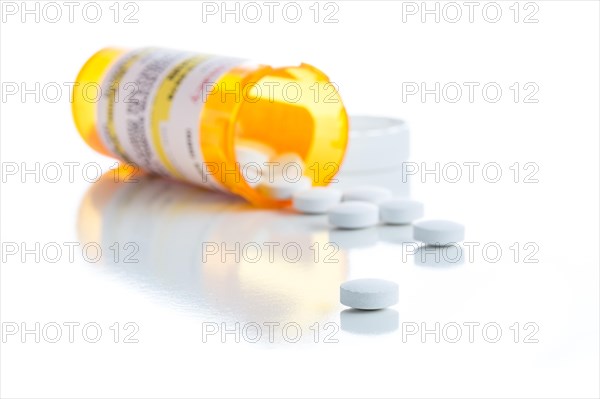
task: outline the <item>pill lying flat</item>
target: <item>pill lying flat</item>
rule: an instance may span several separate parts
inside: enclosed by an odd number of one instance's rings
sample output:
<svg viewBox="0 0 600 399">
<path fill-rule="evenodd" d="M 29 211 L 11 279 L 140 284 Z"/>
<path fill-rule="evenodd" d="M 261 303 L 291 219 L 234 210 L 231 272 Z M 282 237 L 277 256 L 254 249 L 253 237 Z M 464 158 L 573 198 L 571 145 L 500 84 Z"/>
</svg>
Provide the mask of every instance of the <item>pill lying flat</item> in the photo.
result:
<svg viewBox="0 0 600 399">
<path fill-rule="evenodd" d="M 262 194 L 270 198 L 281 200 L 290 199 L 295 192 L 309 189 L 311 187 L 312 183 L 311 179 L 303 175 L 299 180 L 291 180 L 280 176 L 271 179 L 269 178 L 263 178 L 257 186 L 257 190 Z"/>
<path fill-rule="evenodd" d="M 464 240 L 465 229 L 463 225 L 455 222 L 443 220 L 427 220 L 418 222 L 413 225 L 413 237 L 415 240 L 423 242 L 428 245 L 437 246 L 444 246 L 459 242 Z"/>
<path fill-rule="evenodd" d="M 378 204 L 380 209 L 380 217 L 382 222 L 388 224 L 408 224 L 423 217 L 424 213 L 424 206 L 421 202 L 404 199 L 391 199 L 382 201 Z"/>
<path fill-rule="evenodd" d="M 342 283 L 340 287 L 340 302 L 344 305 L 357 309 L 370 310 L 382 309 L 394 305 L 398 302 L 399 294 L 398 284 L 387 280 L 367 278 L 368 279 L 360 279 L 352 280 Z"/>
<path fill-rule="evenodd" d="M 367 202 L 350 201 L 338 204 L 329 210 L 328 215 L 330 224 L 337 227 L 345 229 L 353 229 L 370 227 L 376 225 L 379 220 L 379 210 L 377 206 Z"/>
<path fill-rule="evenodd" d="M 293 194 L 293 207 L 300 212 L 310 214 L 318 214 L 327 212 L 330 209 L 341 202 L 342 192 L 333 188 L 325 187 L 315 187 L 307 190 L 299 191 Z"/>
<path fill-rule="evenodd" d="M 392 193 L 389 189 L 381 187 L 375 186 L 359 186 L 357 187 L 351 188 L 345 191 L 343 197 L 343 201 L 362 201 L 376 203 L 392 198 Z"/>
</svg>

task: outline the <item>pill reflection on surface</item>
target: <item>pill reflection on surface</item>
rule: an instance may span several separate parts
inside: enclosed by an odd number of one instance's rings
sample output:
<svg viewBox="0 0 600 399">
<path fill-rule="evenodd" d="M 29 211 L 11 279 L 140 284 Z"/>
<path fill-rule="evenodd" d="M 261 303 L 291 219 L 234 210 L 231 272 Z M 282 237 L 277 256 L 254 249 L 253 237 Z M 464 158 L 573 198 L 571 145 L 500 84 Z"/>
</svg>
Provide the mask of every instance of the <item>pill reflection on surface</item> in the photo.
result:
<svg viewBox="0 0 600 399">
<path fill-rule="evenodd" d="M 356 309 L 346 309 L 340 312 L 340 326 L 343 331 L 355 334 L 360 334 L 373 335 L 389 333 L 396 331 L 399 327 L 399 313 L 394 309 L 386 309 L 367 311 L 367 312 Z"/>
</svg>

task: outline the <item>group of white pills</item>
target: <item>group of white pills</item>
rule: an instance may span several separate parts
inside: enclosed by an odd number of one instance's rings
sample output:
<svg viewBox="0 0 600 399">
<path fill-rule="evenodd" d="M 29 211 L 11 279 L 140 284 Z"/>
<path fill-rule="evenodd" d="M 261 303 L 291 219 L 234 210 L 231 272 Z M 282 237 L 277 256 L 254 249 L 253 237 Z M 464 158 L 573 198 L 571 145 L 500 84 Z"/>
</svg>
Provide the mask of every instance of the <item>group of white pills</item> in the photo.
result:
<svg viewBox="0 0 600 399">
<path fill-rule="evenodd" d="M 413 224 L 413 238 L 429 246 L 447 246 L 464 240 L 464 226 L 455 222 L 443 220 L 432 220 L 416 221 L 424 216 L 424 205 L 420 202 L 402 198 L 394 198 L 391 190 L 382 187 L 372 186 L 353 187 L 344 191 L 329 187 L 312 187 L 312 181 L 304 175 L 304 165 L 299 155 L 288 153 L 272 157 L 258 151 L 243 149 L 235 152 L 242 168 L 250 162 L 256 164 L 268 164 L 269 168 L 263 168 L 250 177 L 248 173 L 242 173 L 249 183 L 253 182 L 257 190 L 268 197 L 281 200 L 291 199 L 293 208 L 300 213 L 309 214 L 327 214 L 330 226 L 341 229 L 362 229 L 372 227 L 381 223 L 389 225 L 402 225 Z M 344 282 L 340 288 L 340 302 L 344 305 L 357 309 L 370 310 L 381 309 L 395 305 L 398 301 L 398 285 L 390 281 L 378 279 L 359 279 Z M 294 177 L 289 179 L 289 170 L 293 171 Z"/>
<path fill-rule="evenodd" d="M 342 229 L 358 229 L 371 227 L 381 223 L 392 225 L 403 225 L 410 224 L 423 217 L 425 208 L 421 202 L 400 198 L 393 198 L 391 191 L 381 187 L 361 186 L 342 192 L 333 188 L 313 188 L 301 190 L 293 194 L 293 207 L 300 212 L 310 214 L 327 213 L 330 225 Z M 340 285 L 340 302 L 344 305 L 357 309 L 366 310 L 384 309 L 397 303 L 399 294 L 398 285 L 391 281 L 367 278 L 348 281 Z M 463 241 L 464 237 L 464 226 L 458 223 L 442 220 L 425 220 L 413 224 L 413 238 L 427 245 L 444 246 Z"/>
<path fill-rule="evenodd" d="M 403 225 L 410 224 L 423 217 L 425 208 L 421 202 L 402 198 L 393 198 L 391 191 L 385 188 L 372 186 L 362 186 L 349 189 L 345 193 L 333 188 L 325 187 L 302 189 L 292 194 L 293 206 L 297 211 L 308 214 L 318 214 L 327 213 L 330 225 L 342 229 L 358 229 L 371 227 L 381 223 L 391 225 Z M 413 228 L 413 236 L 415 240 L 434 246 L 444 246 L 459 242 L 464 239 L 464 226 L 458 223 L 442 220 L 426 220 L 414 223 Z"/>
<path fill-rule="evenodd" d="M 311 179 L 304 175 L 305 171 L 305 166 L 301 157 L 294 153 L 286 153 L 276 154 L 271 150 L 263 146 L 262 148 L 258 146 L 253 147 L 237 145 L 235 151 L 237 160 L 243 177 L 250 186 L 255 188 L 263 195 L 273 199 L 282 200 L 290 199 L 293 194 L 298 191 L 310 188 L 313 185 Z"/>
</svg>

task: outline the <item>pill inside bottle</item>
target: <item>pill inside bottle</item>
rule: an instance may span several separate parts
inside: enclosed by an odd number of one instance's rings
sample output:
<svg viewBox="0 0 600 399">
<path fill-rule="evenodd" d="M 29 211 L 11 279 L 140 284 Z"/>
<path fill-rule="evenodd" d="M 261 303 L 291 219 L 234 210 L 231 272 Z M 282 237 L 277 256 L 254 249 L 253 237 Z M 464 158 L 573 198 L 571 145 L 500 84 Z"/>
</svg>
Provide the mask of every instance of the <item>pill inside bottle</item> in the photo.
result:
<svg viewBox="0 0 600 399">
<path fill-rule="evenodd" d="M 87 144 L 100 153 L 135 165 L 144 170 L 204 187 L 238 195 L 259 206 L 287 206 L 291 200 L 271 196 L 258 189 L 266 169 L 278 174 L 287 163 L 293 163 L 294 167 L 286 167 L 288 171 L 298 170 L 316 186 L 325 186 L 331 181 L 343 159 L 348 137 L 348 118 L 339 94 L 327 76 L 317 68 L 304 63 L 296 66 L 274 67 L 237 58 L 207 55 L 167 49 L 147 48 L 132 50 L 105 48 L 93 55 L 81 69 L 74 86 L 72 110 L 76 127 Z M 272 164 L 281 160 L 279 168 Z"/>
</svg>

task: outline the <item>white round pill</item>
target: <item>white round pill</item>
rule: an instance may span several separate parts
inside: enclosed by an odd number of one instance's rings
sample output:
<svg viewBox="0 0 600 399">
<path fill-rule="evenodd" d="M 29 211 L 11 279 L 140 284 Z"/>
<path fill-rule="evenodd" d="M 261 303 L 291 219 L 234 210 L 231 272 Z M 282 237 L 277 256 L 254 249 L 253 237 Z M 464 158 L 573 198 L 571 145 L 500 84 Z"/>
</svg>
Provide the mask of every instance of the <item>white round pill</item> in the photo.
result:
<svg viewBox="0 0 600 399">
<path fill-rule="evenodd" d="M 391 199 L 389 200 L 385 200 L 379 203 L 381 222 L 388 224 L 408 224 L 423 217 L 424 213 L 424 206 L 421 202 L 404 199 Z"/>
<path fill-rule="evenodd" d="M 350 201 L 341 203 L 330 209 L 328 214 L 330 223 L 337 227 L 345 229 L 353 229 L 370 227 L 376 225 L 379 220 L 379 210 L 377 206 L 367 202 Z"/>
<path fill-rule="evenodd" d="M 269 161 L 270 155 L 266 151 L 262 151 L 257 148 L 253 148 L 248 146 L 240 145 L 236 145 L 235 148 L 236 161 L 240 164 L 241 167 L 247 164 L 251 163 L 259 165 L 262 169 L 265 165 L 265 163 Z"/>
<path fill-rule="evenodd" d="M 383 187 L 373 186 L 357 186 L 359 187 L 350 188 L 344 192 L 343 201 L 362 201 L 374 203 L 378 203 L 391 198 L 392 194 L 391 190 Z"/>
<path fill-rule="evenodd" d="M 459 242 L 464 240 L 465 229 L 463 225 L 455 222 L 443 220 L 426 220 L 424 221 L 418 222 L 413 225 L 413 237 L 415 240 L 423 242 L 428 245 L 435 246 L 444 246 Z"/>
<path fill-rule="evenodd" d="M 300 212 L 310 214 L 316 214 L 325 213 L 334 206 L 341 202 L 342 192 L 333 188 L 325 187 L 315 187 L 307 190 L 299 191 L 293 194 L 293 207 Z"/>
<path fill-rule="evenodd" d="M 282 153 L 275 156 L 270 159 L 271 165 L 269 165 L 269 171 L 274 175 L 282 175 L 286 177 L 290 177 L 294 178 L 299 175 L 304 175 L 305 165 L 303 160 L 298 154 L 289 152 L 291 153 Z"/>
<path fill-rule="evenodd" d="M 295 192 L 309 189 L 311 187 L 312 183 L 311 179 L 305 176 L 300 177 L 298 180 L 290 180 L 284 177 L 281 176 L 273 178 L 269 178 L 263 177 L 256 189 L 262 194 L 270 198 L 281 200 L 290 199 Z"/>
<path fill-rule="evenodd" d="M 367 278 L 368 279 L 360 279 L 352 280 L 342 283 L 340 287 L 340 302 L 344 305 L 357 309 L 370 310 L 382 309 L 394 305 L 398 302 L 399 294 L 399 289 L 397 284 L 388 280 Z"/>
<path fill-rule="evenodd" d="M 260 183 L 261 179 L 265 173 L 266 167 L 265 169 L 266 164 L 269 160 L 270 156 L 266 149 L 262 151 L 257 148 L 238 144 L 235 148 L 236 160 L 238 163 L 242 176 L 251 187 L 255 187 Z"/>
</svg>

